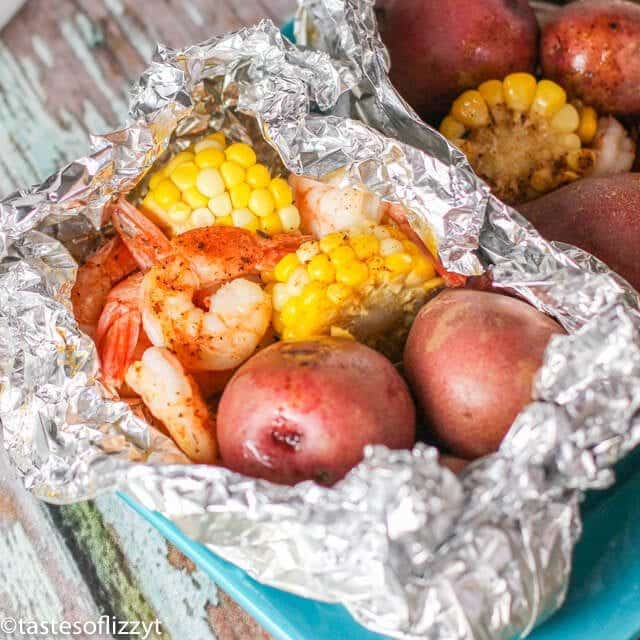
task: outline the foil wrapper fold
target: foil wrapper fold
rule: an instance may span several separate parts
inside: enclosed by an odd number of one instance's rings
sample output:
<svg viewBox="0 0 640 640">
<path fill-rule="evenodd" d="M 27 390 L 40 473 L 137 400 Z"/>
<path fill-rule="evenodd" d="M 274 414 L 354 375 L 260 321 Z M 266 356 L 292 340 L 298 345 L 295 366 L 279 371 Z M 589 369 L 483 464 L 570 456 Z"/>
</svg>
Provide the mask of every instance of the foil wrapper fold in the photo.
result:
<svg viewBox="0 0 640 640">
<path fill-rule="evenodd" d="M 560 605 L 565 594 L 574 544 L 580 532 L 578 505 L 584 490 L 613 483 L 612 465 L 640 441 L 640 316 L 637 293 L 604 265 L 575 248 L 546 243 L 518 214 L 492 197 L 460 152 L 420 121 L 389 84 L 387 55 L 378 36 L 372 4 L 366 0 L 311 0 L 301 5 L 297 29 L 303 48 L 290 44 L 269 21 L 179 51 L 161 47 L 133 91 L 129 122 L 119 131 L 93 138 L 91 153 L 62 169 L 39 186 L 10 195 L 0 202 L 0 404 L 3 444 L 27 487 L 40 498 L 57 503 L 88 499 L 101 492 L 122 488 L 145 506 L 165 514 L 185 532 L 267 584 L 321 600 L 343 603 L 357 620 L 371 629 L 405 640 L 521 637 Z M 234 138 L 261 142 L 259 152 L 293 171 L 317 177 L 345 168 L 344 184 L 369 189 L 384 199 L 403 204 L 417 233 L 437 244 L 441 260 L 451 270 L 471 276 L 491 270 L 496 285 L 511 289 L 564 324 L 569 335 L 553 338 L 536 381 L 533 401 L 518 417 L 499 451 L 473 464 L 458 478 L 439 465 L 436 450 L 420 443 L 410 452 L 369 446 L 362 463 L 331 490 L 308 482 L 288 488 L 237 475 L 223 468 L 189 465 L 173 443 L 144 421 L 132 405 L 108 398 L 96 377 L 99 367 L 94 343 L 80 331 L 72 315 L 69 296 L 77 265 L 102 240 L 101 215 L 108 200 L 138 187 L 151 166 L 210 126 L 221 128 Z"/>
</svg>

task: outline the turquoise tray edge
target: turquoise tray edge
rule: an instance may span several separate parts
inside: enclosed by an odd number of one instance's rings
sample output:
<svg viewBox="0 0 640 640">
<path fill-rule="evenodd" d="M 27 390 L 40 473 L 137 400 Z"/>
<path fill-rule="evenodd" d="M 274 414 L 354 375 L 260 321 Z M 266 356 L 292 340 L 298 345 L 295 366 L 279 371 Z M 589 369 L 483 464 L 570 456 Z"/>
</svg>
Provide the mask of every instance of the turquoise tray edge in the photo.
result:
<svg viewBox="0 0 640 640">
<path fill-rule="evenodd" d="M 608 491 L 590 493 L 583 506 L 584 533 L 575 550 L 573 570 L 568 595 L 564 606 L 530 636 L 533 640 L 632 640 L 640 637 L 640 495 L 640 452 L 636 452 L 617 467 L 618 483 Z M 385 637 L 368 631 L 355 622 L 343 606 L 306 599 L 259 583 L 237 567 L 223 560 L 203 545 L 189 538 L 173 523 L 158 513 L 148 510 L 121 491 L 120 497 L 199 567 L 278 640 L 381 640 Z"/>
<path fill-rule="evenodd" d="M 565 604 L 558 612 L 529 636 L 533 640 L 637 640 L 640 636 L 640 498 L 640 452 L 636 451 L 616 467 L 617 483 L 611 490 L 590 493 L 582 508 L 584 529 L 582 537 L 575 549 L 570 587 Z M 173 523 L 157 512 L 149 511 L 123 492 L 120 497 L 199 567 L 222 589 L 263 626 L 277 640 L 382 640 L 386 637 L 366 630 L 354 621 L 343 606 L 310 600 L 261 584 L 234 565 L 222 559 L 203 545 L 189 538 Z M 288 21 L 281 29 L 283 34 L 294 42 L 293 21 Z"/>
</svg>

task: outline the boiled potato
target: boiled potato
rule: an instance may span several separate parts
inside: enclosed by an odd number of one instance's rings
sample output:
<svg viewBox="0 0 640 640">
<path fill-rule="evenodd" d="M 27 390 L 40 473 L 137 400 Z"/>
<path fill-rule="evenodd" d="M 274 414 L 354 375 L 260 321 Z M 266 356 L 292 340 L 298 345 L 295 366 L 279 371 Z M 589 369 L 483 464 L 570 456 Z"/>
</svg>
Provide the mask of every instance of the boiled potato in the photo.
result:
<svg viewBox="0 0 640 640">
<path fill-rule="evenodd" d="M 600 112 L 617 115 L 640 115 L 640 5 L 623 0 L 586 0 L 571 3 L 555 13 L 543 28 L 540 47 L 542 68 L 545 76 L 558 82 L 572 95 L 597 108 Z"/>
<path fill-rule="evenodd" d="M 551 336 L 564 332 L 557 323 L 521 300 L 489 292 L 457 289 L 445 291 L 424 306 L 416 318 L 409 335 L 404 352 L 405 371 L 431 437 L 455 457 L 471 460 L 496 450 L 516 416 L 530 400 L 533 378 L 541 365 L 545 348 Z"/>
<path fill-rule="evenodd" d="M 530 221 L 545 238 L 569 243 L 593 254 L 629 281 L 632 286 L 640 291 L 640 174 L 627 173 L 607 177 L 582 179 L 531 202 L 519 206 L 518 210 Z"/>
<path fill-rule="evenodd" d="M 391 63 L 390 76 L 395 86 L 402 95 L 427 121 L 436 126 L 449 109 L 451 103 L 463 90 L 477 87 L 480 83 L 493 78 L 501 78 L 515 71 L 533 71 L 536 63 L 538 26 L 534 14 L 526 0 L 404 0 L 382 0 L 381 35 L 389 51 Z"/>
<path fill-rule="evenodd" d="M 239 369 L 225 389 L 219 405 L 217 431 L 223 465 L 246 475 L 291 485 L 308 478 L 329 486 L 340 479 L 362 459 L 364 445 L 382 444 L 394 449 L 411 448 L 415 438 L 415 409 L 406 384 L 390 362 L 376 351 L 349 339 L 320 338 L 316 340 L 277 343 L 256 354 Z"/>
</svg>

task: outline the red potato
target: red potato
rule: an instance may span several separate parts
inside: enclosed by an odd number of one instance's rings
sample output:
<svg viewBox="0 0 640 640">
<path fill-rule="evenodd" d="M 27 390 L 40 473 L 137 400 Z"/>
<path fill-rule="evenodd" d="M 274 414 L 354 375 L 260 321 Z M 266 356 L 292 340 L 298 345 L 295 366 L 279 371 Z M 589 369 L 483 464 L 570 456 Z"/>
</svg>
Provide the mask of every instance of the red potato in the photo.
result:
<svg viewBox="0 0 640 640">
<path fill-rule="evenodd" d="M 585 0 L 580 2 L 574 2 L 557 11 L 545 25 L 542 32 L 540 50 L 542 68 L 545 76 L 558 82 L 570 93 L 605 113 L 617 115 L 640 115 L 640 5 L 623 0 Z"/>
<path fill-rule="evenodd" d="M 537 229 L 543 237 L 572 244 L 596 256 L 626 279 L 635 289 L 640 290 L 640 174 L 627 173 L 607 177 L 582 179 L 526 204 L 520 205 L 518 209 Z"/>
<path fill-rule="evenodd" d="M 415 439 L 415 409 L 406 384 L 390 362 L 374 350 L 348 339 L 322 338 L 315 340 L 277 343 L 258 353 L 241 367 L 227 386 L 219 403 L 217 432 L 223 464 L 234 471 L 284 484 L 293 484 L 310 478 L 328 486 L 334 483 L 361 461 L 365 444 L 382 444 L 394 449 L 411 448 Z"/>
<path fill-rule="evenodd" d="M 530 400 L 533 378 L 541 365 L 545 348 L 552 335 L 564 332 L 556 322 L 520 300 L 488 292 L 458 289 L 444 291 L 422 308 L 411 329 L 404 352 L 405 371 L 432 437 L 454 456 L 471 460 L 496 450 L 516 416 Z"/>
<path fill-rule="evenodd" d="M 533 71 L 536 63 L 538 28 L 534 13 L 526 0 L 382 0 L 381 35 L 389 51 L 391 62 L 390 77 L 397 89 L 425 120 L 437 126 L 441 117 L 447 113 L 452 102 L 463 90 L 476 87 L 485 80 L 503 77 L 515 71 Z"/>
</svg>

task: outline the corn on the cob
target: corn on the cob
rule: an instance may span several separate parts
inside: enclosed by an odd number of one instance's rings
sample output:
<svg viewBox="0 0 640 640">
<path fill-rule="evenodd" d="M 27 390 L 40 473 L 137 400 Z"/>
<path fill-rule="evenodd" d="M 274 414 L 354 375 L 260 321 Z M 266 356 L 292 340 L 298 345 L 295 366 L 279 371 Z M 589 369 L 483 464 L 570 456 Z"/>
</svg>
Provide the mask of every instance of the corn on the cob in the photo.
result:
<svg viewBox="0 0 640 640">
<path fill-rule="evenodd" d="M 461 148 L 478 174 L 488 182 L 496 195 L 506 202 L 513 204 L 525 201 L 583 176 L 591 170 L 596 160 L 595 151 L 584 147 L 594 140 L 597 130 L 597 115 L 593 108 L 570 103 L 564 90 L 556 83 L 546 79 L 538 81 L 529 73 L 514 73 L 502 80 L 490 80 L 481 84 L 477 89 L 464 92 L 453 102 L 450 113 L 443 119 L 440 128 L 441 133 Z"/>
<path fill-rule="evenodd" d="M 302 244 L 297 251 L 282 258 L 272 273 L 263 275 L 273 299 L 273 322 L 276 332 L 285 340 L 303 339 L 319 335 L 349 335 L 378 349 L 394 359 L 400 356 L 403 343 L 417 310 L 436 290 L 443 286 L 443 280 L 437 277 L 433 262 L 394 225 L 377 225 L 370 228 L 330 234 L 319 240 Z"/>
<path fill-rule="evenodd" d="M 141 208 L 160 226 L 173 235 L 195 228 L 214 225 L 233 225 L 256 231 L 261 230 L 269 234 L 298 231 L 300 224 L 300 216 L 294 204 L 292 191 L 286 180 L 281 177 L 272 177 L 268 168 L 257 161 L 256 153 L 249 144 L 235 142 L 229 145 L 221 131 L 209 135 L 186 150 L 177 154 L 151 176 L 148 182 L 148 190 L 141 203 Z"/>
</svg>

